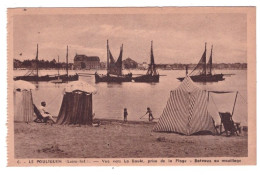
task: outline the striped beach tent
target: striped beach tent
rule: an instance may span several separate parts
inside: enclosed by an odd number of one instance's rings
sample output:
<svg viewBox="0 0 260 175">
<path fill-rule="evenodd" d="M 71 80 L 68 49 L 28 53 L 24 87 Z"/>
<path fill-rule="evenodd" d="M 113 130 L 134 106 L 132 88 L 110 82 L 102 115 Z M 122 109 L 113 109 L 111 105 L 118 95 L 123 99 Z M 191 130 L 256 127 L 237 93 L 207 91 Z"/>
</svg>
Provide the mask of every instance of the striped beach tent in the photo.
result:
<svg viewBox="0 0 260 175">
<path fill-rule="evenodd" d="M 178 88 L 170 92 L 170 97 L 165 108 L 164 109 L 162 114 L 159 119 L 158 123 L 154 126 L 153 130 L 159 132 L 173 132 L 182 134 L 187 135 L 191 135 L 200 132 L 210 132 L 214 134 L 216 133 L 213 119 L 210 115 L 207 108 L 208 106 L 208 96 L 206 91 L 201 89 L 195 85 L 189 76 L 187 76 Z"/>
</svg>

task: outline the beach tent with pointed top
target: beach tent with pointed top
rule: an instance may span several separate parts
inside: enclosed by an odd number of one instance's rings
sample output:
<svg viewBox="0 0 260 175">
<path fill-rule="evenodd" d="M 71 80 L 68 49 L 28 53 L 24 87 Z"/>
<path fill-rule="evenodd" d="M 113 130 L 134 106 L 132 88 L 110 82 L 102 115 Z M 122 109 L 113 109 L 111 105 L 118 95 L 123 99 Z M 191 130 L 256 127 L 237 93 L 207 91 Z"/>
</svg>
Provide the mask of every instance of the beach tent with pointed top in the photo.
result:
<svg viewBox="0 0 260 175">
<path fill-rule="evenodd" d="M 35 85 L 34 85 L 31 83 L 21 80 L 14 82 L 13 99 L 14 97 L 14 122 L 31 122 L 35 118 L 34 113 L 33 101 L 32 96 L 32 89 L 35 89 Z"/>
<path fill-rule="evenodd" d="M 65 92 L 62 103 L 56 123 L 59 124 L 67 125 L 74 124 L 84 125 L 88 124 L 92 124 L 93 119 L 92 106 L 93 108 L 92 101 L 92 93 L 96 93 L 96 89 L 92 86 L 84 82 L 78 81 L 77 82 L 73 82 L 69 83 L 68 84 L 65 88 Z"/>
<path fill-rule="evenodd" d="M 158 123 L 154 126 L 153 130 L 159 132 L 173 132 L 182 134 L 186 135 L 190 135 L 201 132 L 210 132 L 215 135 L 216 131 L 214 124 L 214 121 L 207 109 L 208 100 L 208 96 L 207 91 L 201 89 L 195 85 L 188 75 L 183 81 L 178 88 L 170 92 L 170 96 L 161 116 L 160 117 Z"/>
</svg>

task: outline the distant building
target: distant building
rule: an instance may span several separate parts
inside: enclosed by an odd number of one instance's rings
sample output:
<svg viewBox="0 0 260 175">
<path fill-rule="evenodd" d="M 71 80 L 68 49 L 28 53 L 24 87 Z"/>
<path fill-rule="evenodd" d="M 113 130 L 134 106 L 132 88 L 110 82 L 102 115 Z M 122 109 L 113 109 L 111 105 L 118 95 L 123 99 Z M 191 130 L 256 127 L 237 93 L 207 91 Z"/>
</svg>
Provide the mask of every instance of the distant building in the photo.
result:
<svg viewBox="0 0 260 175">
<path fill-rule="evenodd" d="M 138 69 L 144 70 L 148 69 L 148 65 L 147 62 L 142 62 L 144 63 L 138 63 Z"/>
<path fill-rule="evenodd" d="M 107 63 L 105 62 L 100 62 L 100 69 L 106 69 L 107 67 Z"/>
<path fill-rule="evenodd" d="M 95 56 L 91 56 L 81 55 L 76 54 L 74 58 L 74 69 L 100 69 L 100 61 L 99 57 Z"/>
</svg>

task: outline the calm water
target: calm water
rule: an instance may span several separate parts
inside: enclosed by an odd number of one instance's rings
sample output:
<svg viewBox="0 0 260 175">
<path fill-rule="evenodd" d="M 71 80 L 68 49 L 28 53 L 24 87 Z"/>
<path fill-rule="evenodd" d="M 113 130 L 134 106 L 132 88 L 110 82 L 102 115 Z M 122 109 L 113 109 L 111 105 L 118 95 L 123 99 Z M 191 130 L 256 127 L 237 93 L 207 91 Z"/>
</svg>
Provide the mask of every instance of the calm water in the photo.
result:
<svg viewBox="0 0 260 175">
<path fill-rule="evenodd" d="M 128 120 L 140 120 L 139 118 L 146 113 L 146 108 L 150 107 L 153 112 L 155 118 L 159 118 L 166 104 L 170 94 L 170 91 L 173 90 L 181 84 L 176 78 L 185 75 L 185 70 L 159 70 L 159 74 L 167 76 L 160 76 L 160 83 L 140 83 L 128 82 L 119 84 L 113 83 L 100 83 L 96 84 L 94 76 L 86 77 L 80 77 L 80 79 L 94 86 L 98 90 L 97 94 L 93 96 L 93 107 L 95 114 L 95 118 L 123 119 L 123 108 L 128 108 Z M 195 83 L 203 89 L 211 90 L 226 91 L 239 91 L 238 97 L 235 109 L 234 120 L 240 120 L 245 126 L 247 123 L 247 106 L 246 102 L 247 98 L 247 70 L 215 70 L 216 73 L 231 74 L 236 74 L 228 77 L 223 81 L 215 83 Z M 65 84 L 56 84 L 45 82 L 40 82 L 37 89 L 33 91 L 33 100 L 36 105 L 40 105 L 40 101 L 46 101 L 48 111 L 54 115 L 58 115 L 63 96 Z M 209 109 L 212 116 L 219 118 L 216 111 L 231 112 L 234 104 L 235 93 L 230 94 L 216 95 L 214 94 L 210 95 Z M 44 70 L 40 71 L 40 75 L 51 74 L 55 74 L 58 72 L 54 70 Z M 78 73 L 93 73 L 96 71 L 70 71 L 71 74 Z M 28 71 L 22 70 L 14 71 L 15 75 L 23 75 Z M 133 74 L 145 74 L 147 71 L 135 70 L 134 69 Z M 146 115 L 142 120 L 148 120 Z M 100 73 L 104 73 L 107 71 L 97 71 Z"/>
</svg>

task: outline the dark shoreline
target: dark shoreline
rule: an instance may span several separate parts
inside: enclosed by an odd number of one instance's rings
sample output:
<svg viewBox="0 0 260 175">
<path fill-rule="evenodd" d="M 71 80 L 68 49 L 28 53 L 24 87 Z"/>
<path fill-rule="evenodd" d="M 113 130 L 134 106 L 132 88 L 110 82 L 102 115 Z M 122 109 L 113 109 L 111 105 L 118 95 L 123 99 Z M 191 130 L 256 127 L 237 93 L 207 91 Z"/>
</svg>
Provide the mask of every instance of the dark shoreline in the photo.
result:
<svg viewBox="0 0 260 175">
<path fill-rule="evenodd" d="M 93 123 L 100 122 L 100 123 L 105 125 L 106 124 L 112 124 L 116 123 L 125 124 L 137 124 L 142 125 L 144 124 L 149 125 L 153 125 L 157 123 L 156 121 L 148 122 L 150 121 L 135 121 L 131 120 L 126 122 L 123 121 L 123 118 L 122 120 L 116 119 L 109 119 L 99 118 L 95 118 L 94 120 L 93 118 Z"/>
<path fill-rule="evenodd" d="M 247 70 L 247 68 L 214 68 L 214 70 Z M 68 69 L 71 70 L 84 71 L 103 70 L 107 70 L 105 69 Z M 58 70 L 62 71 L 63 70 L 65 71 L 66 69 L 61 69 L 51 68 L 43 69 L 39 68 L 39 70 Z M 185 69 L 164 69 L 158 68 L 158 70 L 169 70 L 173 71 L 177 70 L 181 70 L 185 71 Z M 15 69 L 15 68 L 12 70 L 35 70 L 33 69 L 21 68 L 17 68 Z M 147 69 L 124 69 L 127 70 L 140 70 L 147 71 Z M 194 70 L 192 69 L 187 69 L 190 70 Z"/>
</svg>

